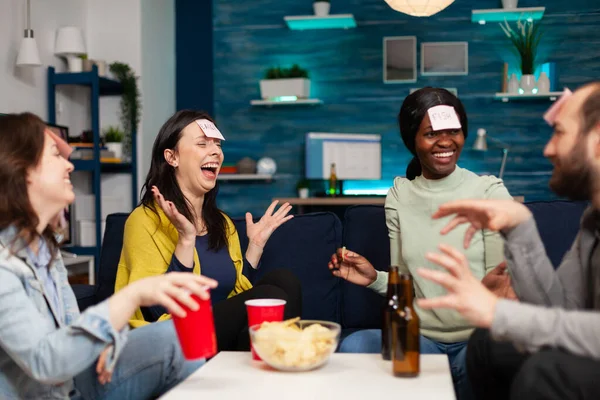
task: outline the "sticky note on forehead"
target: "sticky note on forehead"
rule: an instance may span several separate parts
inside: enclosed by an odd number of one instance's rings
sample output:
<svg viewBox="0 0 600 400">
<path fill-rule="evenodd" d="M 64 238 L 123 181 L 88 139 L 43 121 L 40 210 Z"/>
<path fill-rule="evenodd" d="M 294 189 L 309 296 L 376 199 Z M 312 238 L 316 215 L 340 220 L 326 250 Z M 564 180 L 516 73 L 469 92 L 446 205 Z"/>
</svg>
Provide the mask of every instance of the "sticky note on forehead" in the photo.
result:
<svg viewBox="0 0 600 400">
<path fill-rule="evenodd" d="M 459 119 L 453 107 L 445 105 L 438 105 L 427 110 L 431 124 L 434 131 L 454 129 L 459 129 L 462 127 Z"/>
<path fill-rule="evenodd" d="M 546 122 L 550 125 L 554 125 L 556 119 L 561 108 L 572 95 L 572 92 L 568 89 L 564 89 L 563 93 L 559 99 L 547 110 L 543 117 Z"/>
<path fill-rule="evenodd" d="M 46 132 L 55 142 L 57 146 L 59 153 L 63 158 L 68 159 L 73 151 L 73 149 L 70 145 L 57 135 L 49 129 L 47 129 Z"/>
<path fill-rule="evenodd" d="M 225 140 L 224 136 L 221 133 L 215 125 L 214 123 L 206 119 L 200 119 L 195 121 L 202 130 L 207 137 L 212 138 L 223 140 Z"/>
</svg>

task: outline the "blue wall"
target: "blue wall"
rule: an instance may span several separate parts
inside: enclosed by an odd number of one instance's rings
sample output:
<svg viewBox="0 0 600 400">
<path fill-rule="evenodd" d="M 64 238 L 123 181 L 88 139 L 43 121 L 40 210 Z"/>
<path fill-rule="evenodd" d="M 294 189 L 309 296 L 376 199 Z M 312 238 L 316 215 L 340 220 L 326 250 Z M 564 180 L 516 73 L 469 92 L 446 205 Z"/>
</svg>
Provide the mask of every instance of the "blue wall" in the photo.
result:
<svg viewBox="0 0 600 400">
<path fill-rule="evenodd" d="M 277 161 L 278 171 L 285 175 L 271 183 L 242 183 L 226 182 L 221 184 L 220 206 L 235 217 L 246 211 L 262 212 L 272 197 L 295 196 L 295 183 L 303 173 L 304 134 L 311 131 L 334 132 L 378 133 L 383 135 L 383 185 L 390 185 L 394 176 L 403 175 L 410 156 L 401 142 L 396 124 L 396 115 L 404 98 L 411 88 L 426 86 L 456 87 L 469 115 L 469 136 L 460 164 L 477 172 L 498 174 L 501 152 L 477 153 L 467 149 L 475 138 L 477 128 L 486 128 L 489 134 L 512 145 L 504 181 L 513 195 L 525 195 L 526 200 L 555 198 L 546 186 L 552 166 L 542 156 L 543 147 L 551 132 L 540 117 L 549 105 L 549 101 L 504 103 L 493 100 L 493 93 L 500 91 L 503 62 L 516 64 L 505 37 L 497 24 L 480 25 L 471 23 L 471 9 L 498 8 L 500 0 L 458 0 L 444 11 L 430 18 L 414 18 L 391 10 L 383 0 L 333 0 L 331 13 L 354 13 L 358 26 L 355 30 L 289 31 L 282 20 L 285 15 L 306 15 L 312 13 L 311 1 L 279 0 L 257 0 L 250 2 L 227 0 L 213 0 L 213 36 L 214 112 L 219 126 L 227 138 L 224 147 L 226 162 L 235 162 L 245 155 L 255 159 L 267 155 Z M 600 6 L 589 0 L 520 0 L 521 7 L 545 6 L 543 48 L 545 61 L 554 61 L 557 66 L 559 87 L 573 88 L 600 77 L 600 41 L 597 34 L 600 23 Z M 420 56 L 420 43 L 435 41 L 469 41 L 469 75 L 456 77 L 419 77 L 415 84 L 383 84 L 382 79 L 382 37 L 415 35 Z M 249 101 L 260 97 L 258 83 L 268 66 L 297 63 L 309 70 L 312 82 L 312 97 L 323 99 L 324 105 L 313 107 L 250 107 Z M 178 68 L 178 82 L 192 84 L 204 78 L 187 67 L 185 76 L 180 76 L 182 69 Z M 178 42 L 178 66 L 180 48 L 197 49 L 202 44 L 178 35 L 177 41 L 186 40 L 183 47 Z M 195 27 L 177 26 L 178 33 Z"/>
</svg>

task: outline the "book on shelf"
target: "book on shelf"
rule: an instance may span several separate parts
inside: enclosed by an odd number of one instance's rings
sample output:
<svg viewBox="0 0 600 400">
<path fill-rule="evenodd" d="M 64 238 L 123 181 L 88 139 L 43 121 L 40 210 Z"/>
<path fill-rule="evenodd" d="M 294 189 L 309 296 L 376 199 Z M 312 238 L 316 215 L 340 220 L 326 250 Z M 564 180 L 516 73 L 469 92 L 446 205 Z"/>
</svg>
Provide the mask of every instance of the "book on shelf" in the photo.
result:
<svg viewBox="0 0 600 400">
<path fill-rule="evenodd" d="M 94 152 L 93 148 L 76 148 L 71 155 L 70 159 L 77 160 L 94 160 Z M 100 154 L 100 158 L 115 158 L 114 152 L 106 149 L 101 149 Z"/>
</svg>

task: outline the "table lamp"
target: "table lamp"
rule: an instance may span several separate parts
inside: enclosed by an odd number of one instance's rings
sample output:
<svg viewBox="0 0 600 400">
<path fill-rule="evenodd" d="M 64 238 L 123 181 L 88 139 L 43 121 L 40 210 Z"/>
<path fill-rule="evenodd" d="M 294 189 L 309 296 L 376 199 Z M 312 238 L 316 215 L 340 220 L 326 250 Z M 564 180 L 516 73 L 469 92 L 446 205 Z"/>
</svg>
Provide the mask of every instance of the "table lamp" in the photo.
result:
<svg viewBox="0 0 600 400">
<path fill-rule="evenodd" d="M 82 72 L 82 61 L 78 56 L 86 53 L 83 37 L 80 29 L 76 27 L 62 27 L 58 30 L 55 45 L 55 55 L 63 56 L 67 59 L 69 72 Z"/>
<path fill-rule="evenodd" d="M 502 149 L 503 155 L 499 174 L 498 178 L 503 179 L 509 148 L 507 144 L 497 139 L 488 136 L 485 129 L 481 128 L 477 130 L 477 137 L 473 145 L 473 149 L 479 151 L 488 151 L 488 140 L 496 145 Z"/>
</svg>

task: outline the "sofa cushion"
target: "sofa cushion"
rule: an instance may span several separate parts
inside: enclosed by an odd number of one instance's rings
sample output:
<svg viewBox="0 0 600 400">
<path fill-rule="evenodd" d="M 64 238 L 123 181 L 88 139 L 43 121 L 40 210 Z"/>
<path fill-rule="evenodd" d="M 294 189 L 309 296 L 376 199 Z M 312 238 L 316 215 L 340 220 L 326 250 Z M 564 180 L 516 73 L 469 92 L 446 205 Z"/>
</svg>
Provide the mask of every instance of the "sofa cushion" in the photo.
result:
<svg viewBox="0 0 600 400">
<path fill-rule="evenodd" d="M 89 307 L 95 305 L 97 302 L 96 289 L 96 285 L 78 284 L 74 284 L 70 286 L 76 298 L 78 305 L 79 311 L 82 312 Z"/>
<path fill-rule="evenodd" d="M 258 281 L 265 273 L 278 268 L 288 268 L 298 277 L 302 285 L 303 297 L 303 313 L 302 318 L 325 320 L 337 322 L 341 322 L 340 311 L 341 298 L 340 287 L 341 281 L 329 272 L 327 265 L 330 258 L 341 245 L 342 229 L 341 222 L 337 216 L 330 212 L 323 212 L 298 215 L 281 226 L 273 233 L 266 246 L 260 262 L 260 268 L 256 271 L 250 271 L 245 274 L 253 282 Z M 243 254 L 247 250 L 248 240 L 246 233 L 246 224 L 244 219 L 235 219 L 234 223 L 238 231 Z"/>
<path fill-rule="evenodd" d="M 589 202 L 555 201 L 541 201 L 525 203 L 533 215 L 548 256 L 555 268 L 559 266 L 565 254 L 570 248 L 574 240 L 579 229 L 581 218 L 583 213 Z"/>
<path fill-rule="evenodd" d="M 390 257 L 389 240 L 385 220 L 385 214 L 383 206 L 363 205 L 349 207 L 346 211 L 344 221 L 344 227 L 343 244 L 350 250 L 362 255 L 368 259 L 377 270 L 387 271 L 389 269 Z M 381 328 L 381 314 L 385 298 L 366 288 L 344 281 L 342 285 L 342 323 L 344 328 Z"/>
<path fill-rule="evenodd" d="M 106 222 L 106 226 L 102 244 L 99 269 L 98 267 L 96 302 L 100 302 L 111 296 L 114 292 L 117 271 L 123 245 L 124 229 L 126 221 L 129 215 L 128 213 L 115 213 L 107 216 Z"/>
</svg>

